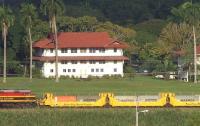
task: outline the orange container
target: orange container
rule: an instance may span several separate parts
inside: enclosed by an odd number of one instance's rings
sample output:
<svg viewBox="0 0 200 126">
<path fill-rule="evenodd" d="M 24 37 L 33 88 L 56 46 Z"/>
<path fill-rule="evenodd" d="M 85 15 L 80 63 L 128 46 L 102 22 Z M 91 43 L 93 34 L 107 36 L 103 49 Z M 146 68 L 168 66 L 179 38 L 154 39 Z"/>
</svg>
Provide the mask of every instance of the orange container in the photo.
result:
<svg viewBox="0 0 200 126">
<path fill-rule="evenodd" d="M 77 101 L 77 100 L 76 96 L 55 96 L 55 98 L 57 101 L 58 102 L 73 102 Z"/>
</svg>

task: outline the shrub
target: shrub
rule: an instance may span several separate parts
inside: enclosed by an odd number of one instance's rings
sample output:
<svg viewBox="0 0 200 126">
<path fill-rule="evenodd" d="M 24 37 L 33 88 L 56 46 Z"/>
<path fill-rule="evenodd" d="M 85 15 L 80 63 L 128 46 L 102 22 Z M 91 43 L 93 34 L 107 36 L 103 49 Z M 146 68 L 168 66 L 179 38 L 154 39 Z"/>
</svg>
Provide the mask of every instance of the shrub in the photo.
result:
<svg viewBox="0 0 200 126">
<path fill-rule="evenodd" d="M 127 78 L 134 78 L 135 74 L 134 76 L 134 73 L 124 73 L 124 77 Z"/>
<path fill-rule="evenodd" d="M 119 74 L 115 75 L 111 75 L 110 78 L 113 79 L 121 79 L 123 77 Z"/>
<path fill-rule="evenodd" d="M 60 79 L 69 79 L 71 77 L 67 75 L 62 75 L 61 74 Z"/>
<path fill-rule="evenodd" d="M 110 76 L 108 75 L 103 75 L 102 78 L 105 79 L 110 79 Z"/>
<path fill-rule="evenodd" d="M 41 70 L 42 69 L 34 68 L 32 69 L 33 77 L 34 78 L 43 78 L 43 76 Z"/>
<path fill-rule="evenodd" d="M 134 70 L 132 66 L 128 65 L 124 66 L 124 72 L 127 73 L 134 73 Z"/>
</svg>

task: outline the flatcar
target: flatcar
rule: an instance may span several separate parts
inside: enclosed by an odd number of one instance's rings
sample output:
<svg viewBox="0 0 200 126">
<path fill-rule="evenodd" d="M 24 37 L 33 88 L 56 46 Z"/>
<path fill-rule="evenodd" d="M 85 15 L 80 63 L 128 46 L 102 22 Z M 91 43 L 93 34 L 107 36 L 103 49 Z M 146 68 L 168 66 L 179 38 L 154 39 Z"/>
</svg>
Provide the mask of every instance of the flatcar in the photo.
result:
<svg viewBox="0 0 200 126">
<path fill-rule="evenodd" d="M 41 100 L 40 103 L 41 106 L 59 107 L 102 107 L 106 105 L 107 104 L 109 104 L 108 101 L 106 103 L 106 99 L 108 99 L 107 94 L 108 93 L 101 93 L 97 96 L 55 96 L 51 93 L 46 93 L 44 97 L 45 98 Z"/>
<path fill-rule="evenodd" d="M 114 96 L 114 94 L 109 96 L 110 101 L 110 105 L 113 107 L 133 107 L 137 106 L 146 107 L 163 107 L 167 105 L 169 103 L 166 101 L 168 93 L 161 93 L 158 95 L 148 95 L 132 96 Z"/>
<path fill-rule="evenodd" d="M 174 107 L 200 107 L 200 95 L 197 94 L 193 95 L 176 95 L 175 93 L 171 93 L 169 97 L 170 97 L 170 104 Z"/>
</svg>

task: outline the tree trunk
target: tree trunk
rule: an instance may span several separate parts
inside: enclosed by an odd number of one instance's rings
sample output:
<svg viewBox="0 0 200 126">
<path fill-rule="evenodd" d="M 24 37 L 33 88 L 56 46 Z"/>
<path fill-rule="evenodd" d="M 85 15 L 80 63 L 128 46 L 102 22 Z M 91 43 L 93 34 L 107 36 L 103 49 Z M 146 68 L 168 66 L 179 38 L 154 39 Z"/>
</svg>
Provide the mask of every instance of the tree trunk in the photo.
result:
<svg viewBox="0 0 200 126">
<path fill-rule="evenodd" d="M 24 67 L 24 72 L 23 76 L 26 77 L 27 69 L 27 62 L 25 62 Z M 26 61 L 27 61 L 27 60 L 26 59 Z"/>
<path fill-rule="evenodd" d="M 54 30 L 55 42 L 55 76 L 56 80 L 55 80 L 57 84 L 59 82 L 58 73 L 58 46 L 57 33 L 56 20 L 55 14 L 53 17 L 53 26 Z"/>
<path fill-rule="evenodd" d="M 6 51 L 6 47 L 7 49 L 6 44 L 6 36 L 7 32 L 6 28 L 7 30 L 6 25 L 7 24 L 3 23 L 3 32 L 4 46 L 4 66 L 3 70 L 4 68 L 3 73 L 3 83 L 6 83 L 6 54 L 7 56 Z"/>
<path fill-rule="evenodd" d="M 30 80 L 32 80 L 32 40 L 31 31 L 31 27 L 29 25 L 28 32 L 29 36 L 30 48 Z M 31 17 L 29 15 L 29 19 L 31 25 Z"/>
<path fill-rule="evenodd" d="M 197 83 L 197 65 L 196 62 L 197 64 L 196 50 L 196 35 L 195 28 L 193 25 L 193 32 L 194 46 L 194 83 Z"/>
</svg>

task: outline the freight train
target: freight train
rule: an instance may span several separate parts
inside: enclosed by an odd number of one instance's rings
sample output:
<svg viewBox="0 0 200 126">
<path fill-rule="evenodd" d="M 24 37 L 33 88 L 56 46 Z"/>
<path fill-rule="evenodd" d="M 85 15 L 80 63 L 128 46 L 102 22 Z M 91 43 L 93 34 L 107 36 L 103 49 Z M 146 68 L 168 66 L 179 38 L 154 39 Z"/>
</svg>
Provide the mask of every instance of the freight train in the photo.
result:
<svg viewBox="0 0 200 126">
<path fill-rule="evenodd" d="M 63 96 L 56 96 L 51 93 L 46 93 L 42 99 L 37 98 L 30 90 L 0 90 L 0 107 L 17 107 L 38 106 L 59 107 L 88 107 L 86 108 L 93 107 L 125 107 L 133 107 L 137 106 L 142 107 L 200 107 L 200 95 L 177 95 L 174 93 L 167 92 L 165 93 L 160 93 L 157 95 L 137 95 L 123 96 L 115 95 L 112 93 L 100 93 L 99 95 L 93 96 L 71 96 L 67 95 Z"/>
</svg>

